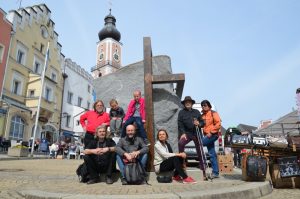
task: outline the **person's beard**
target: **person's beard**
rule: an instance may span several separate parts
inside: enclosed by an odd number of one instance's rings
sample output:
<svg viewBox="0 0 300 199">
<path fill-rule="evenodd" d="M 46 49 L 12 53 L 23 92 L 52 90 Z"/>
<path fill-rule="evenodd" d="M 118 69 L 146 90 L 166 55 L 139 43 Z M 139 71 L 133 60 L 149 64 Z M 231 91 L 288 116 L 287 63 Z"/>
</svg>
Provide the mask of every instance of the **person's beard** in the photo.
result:
<svg viewBox="0 0 300 199">
<path fill-rule="evenodd" d="M 100 113 L 99 114 L 103 112 L 104 108 L 99 108 L 95 110 L 98 112 L 96 113 Z"/>
</svg>

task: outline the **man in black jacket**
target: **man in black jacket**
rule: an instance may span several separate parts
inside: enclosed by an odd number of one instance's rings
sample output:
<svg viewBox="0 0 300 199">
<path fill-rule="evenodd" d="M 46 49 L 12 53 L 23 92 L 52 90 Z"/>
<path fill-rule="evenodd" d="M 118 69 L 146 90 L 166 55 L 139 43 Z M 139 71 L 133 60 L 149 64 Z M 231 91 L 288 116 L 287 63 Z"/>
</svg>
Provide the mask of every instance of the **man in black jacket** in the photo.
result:
<svg viewBox="0 0 300 199">
<path fill-rule="evenodd" d="M 112 184 L 113 180 L 111 179 L 112 173 L 112 169 L 115 153 L 115 143 L 112 139 L 106 138 L 106 126 L 103 125 L 96 128 L 96 138 L 90 142 L 89 142 L 84 151 L 85 157 L 84 155 L 84 160 L 87 166 L 88 174 L 89 172 L 90 180 L 86 183 L 89 184 L 93 184 L 99 182 L 99 174 L 101 173 L 105 173 L 106 175 L 106 183 L 108 184 Z"/>
<path fill-rule="evenodd" d="M 204 147 L 199 145 L 199 142 L 197 136 L 196 130 L 196 126 L 198 126 L 199 131 L 201 129 L 200 128 L 204 126 L 204 122 L 201 117 L 201 113 L 196 109 L 191 108 L 195 102 L 190 96 L 186 96 L 184 100 L 181 102 L 184 106 L 184 109 L 180 110 L 179 114 L 178 115 L 178 119 L 179 145 L 179 151 L 180 153 L 184 152 L 185 145 L 189 143 L 192 139 L 195 144 L 196 149 L 199 161 L 199 165 L 201 170 L 203 171 L 204 178 L 206 178 L 204 162 L 203 158 L 203 154 L 201 152 L 200 147 Z"/>
<path fill-rule="evenodd" d="M 144 141 L 141 137 L 137 137 L 136 134 L 134 125 L 128 125 L 126 128 L 126 136 L 120 139 L 116 147 L 117 158 L 117 162 L 122 175 L 121 182 L 122 180 L 122 185 L 126 185 L 128 183 L 127 182 L 124 177 L 124 166 L 125 162 L 132 162 L 136 161 L 137 158 L 145 169 L 147 161 L 147 154 L 149 150 L 148 146 L 146 145 Z"/>
</svg>

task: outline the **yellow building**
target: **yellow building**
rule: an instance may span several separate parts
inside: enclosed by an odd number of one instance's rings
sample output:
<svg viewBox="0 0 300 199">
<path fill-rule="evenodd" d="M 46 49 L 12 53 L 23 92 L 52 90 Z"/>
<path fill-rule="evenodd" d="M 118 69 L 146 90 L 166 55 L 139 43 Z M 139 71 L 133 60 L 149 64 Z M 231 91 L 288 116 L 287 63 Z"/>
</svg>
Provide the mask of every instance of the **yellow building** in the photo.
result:
<svg viewBox="0 0 300 199">
<path fill-rule="evenodd" d="M 47 43 L 50 42 L 49 55 L 49 60 L 44 82 L 39 121 L 37 129 L 36 139 L 41 139 L 45 138 L 51 142 L 55 141 L 58 135 L 61 111 L 62 95 L 62 89 L 63 81 L 61 67 L 63 63 L 64 57 L 61 51 L 61 46 L 58 42 L 58 35 L 54 30 L 55 23 L 51 19 L 51 10 L 44 4 L 34 6 L 11 11 L 8 13 L 7 18 L 13 25 L 14 34 L 12 40 L 8 63 L 5 75 L 3 94 L 3 101 L 8 104 L 9 108 L 6 117 L 6 126 L 4 136 L 7 139 L 28 141 L 33 135 L 34 128 L 39 96 L 41 95 L 41 75 L 43 70 L 47 48 Z"/>
</svg>

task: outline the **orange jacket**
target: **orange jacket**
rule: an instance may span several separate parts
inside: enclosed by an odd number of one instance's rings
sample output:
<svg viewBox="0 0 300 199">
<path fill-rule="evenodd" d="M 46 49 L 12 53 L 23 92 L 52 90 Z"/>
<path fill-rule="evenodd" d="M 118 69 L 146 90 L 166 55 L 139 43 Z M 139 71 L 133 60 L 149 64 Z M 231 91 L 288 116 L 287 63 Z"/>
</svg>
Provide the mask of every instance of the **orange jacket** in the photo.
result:
<svg viewBox="0 0 300 199">
<path fill-rule="evenodd" d="M 207 113 L 203 113 L 202 118 L 205 122 L 205 127 L 204 125 L 203 130 L 205 135 L 210 132 L 211 133 L 213 134 L 218 133 L 221 127 L 221 120 L 219 114 L 217 112 L 209 110 Z"/>
</svg>

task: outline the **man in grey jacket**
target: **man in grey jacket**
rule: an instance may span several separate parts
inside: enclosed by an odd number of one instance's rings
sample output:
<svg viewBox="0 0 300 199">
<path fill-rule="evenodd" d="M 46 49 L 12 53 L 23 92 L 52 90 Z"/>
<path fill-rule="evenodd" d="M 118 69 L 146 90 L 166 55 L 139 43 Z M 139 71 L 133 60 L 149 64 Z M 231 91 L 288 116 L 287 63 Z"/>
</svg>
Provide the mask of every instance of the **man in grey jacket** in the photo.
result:
<svg viewBox="0 0 300 199">
<path fill-rule="evenodd" d="M 124 166 L 125 162 L 132 162 L 136 161 L 137 158 L 145 169 L 147 161 L 147 154 L 149 150 L 148 146 L 145 143 L 142 138 L 136 136 L 135 127 L 134 125 L 128 125 L 126 128 L 126 136 L 120 139 L 116 147 L 117 158 L 117 162 L 122 175 L 121 182 L 122 180 L 122 185 L 126 185 L 127 183 L 124 177 Z"/>
</svg>

